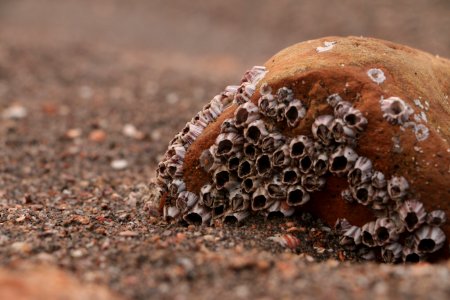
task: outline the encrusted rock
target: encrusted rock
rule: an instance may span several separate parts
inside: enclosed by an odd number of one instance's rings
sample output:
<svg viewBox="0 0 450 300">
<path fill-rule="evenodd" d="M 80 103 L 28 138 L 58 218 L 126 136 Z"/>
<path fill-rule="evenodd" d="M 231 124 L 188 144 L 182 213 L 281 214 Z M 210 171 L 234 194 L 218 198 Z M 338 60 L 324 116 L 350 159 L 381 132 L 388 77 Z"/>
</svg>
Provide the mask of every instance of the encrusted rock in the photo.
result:
<svg viewBox="0 0 450 300">
<path fill-rule="evenodd" d="M 329 37 L 295 45 L 279 52 L 262 67 L 255 67 L 246 73 L 239 86 L 227 89 L 215 98 L 175 137 L 158 169 L 158 182 L 163 192 L 161 206 L 167 219 L 183 220 L 192 224 L 210 224 L 214 220 L 241 222 L 253 211 L 265 215 L 275 211 L 290 216 L 295 209 L 308 211 L 330 224 L 341 218 L 348 220 L 340 226 L 341 244 L 367 259 L 377 257 L 386 262 L 413 261 L 448 256 L 448 243 L 446 238 L 450 233 L 450 227 L 445 221 L 450 209 L 448 182 L 450 182 L 449 163 L 450 120 L 448 96 L 450 92 L 450 62 L 404 46 L 374 39 Z M 416 105 L 417 99 L 426 99 L 429 104 L 426 110 Z"/>
</svg>

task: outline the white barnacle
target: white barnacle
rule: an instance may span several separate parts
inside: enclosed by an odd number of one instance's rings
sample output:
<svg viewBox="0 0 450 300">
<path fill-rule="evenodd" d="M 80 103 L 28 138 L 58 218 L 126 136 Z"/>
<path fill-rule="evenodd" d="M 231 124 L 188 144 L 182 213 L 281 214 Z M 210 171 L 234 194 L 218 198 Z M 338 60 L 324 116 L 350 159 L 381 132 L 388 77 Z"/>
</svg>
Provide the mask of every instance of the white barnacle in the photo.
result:
<svg viewBox="0 0 450 300">
<path fill-rule="evenodd" d="M 328 163 L 329 159 L 327 153 L 325 152 L 320 152 L 315 158 L 313 162 L 313 166 L 314 174 L 321 176 L 325 174 L 328 170 Z"/>
<path fill-rule="evenodd" d="M 381 99 L 380 103 L 382 112 L 383 112 L 383 117 L 389 122 L 393 124 L 401 124 L 405 123 L 414 112 L 412 108 L 407 104 L 406 105 L 405 101 L 398 97 L 390 97 L 386 99 Z"/>
<path fill-rule="evenodd" d="M 256 120 L 259 119 L 258 107 L 251 102 L 246 102 L 237 108 L 234 114 L 235 118 L 235 126 L 238 128 L 246 127 L 247 125 Z"/>
<path fill-rule="evenodd" d="M 267 129 L 263 120 L 259 119 L 256 120 L 248 124 L 248 126 L 244 131 L 244 135 L 247 141 L 254 144 L 259 144 L 262 142 L 263 138 L 267 136 L 269 133 Z"/>
<path fill-rule="evenodd" d="M 230 155 L 239 151 L 243 145 L 244 139 L 241 134 L 230 132 L 232 133 L 222 133 L 218 135 L 215 142 L 217 146 L 217 150 L 216 155 L 219 156 L 223 156 L 227 157 Z"/>
<path fill-rule="evenodd" d="M 382 247 L 382 253 L 381 251 L 382 259 L 387 263 L 394 263 L 400 260 L 402 256 L 402 254 L 403 246 L 399 243 L 395 242 Z"/>
<path fill-rule="evenodd" d="M 272 90 L 272 89 L 268 83 L 266 82 L 264 83 L 260 86 L 260 94 L 263 95 L 267 95 L 271 94 Z"/>
<path fill-rule="evenodd" d="M 385 209 L 387 204 L 389 200 L 389 196 L 386 190 L 384 189 L 374 189 L 373 195 L 372 198 L 372 208 L 376 210 L 381 210 Z"/>
<path fill-rule="evenodd" d="M 375 239 L 378 245 L 381 246 L 397 241 L 399 236 L 397 232 L 396 224 L 389 218 L 380 218 L 376 220 L 375 225 Z"/>
<path fill-rule="evenodd" d="M 386 187 L 387 183 L 385 177 L 385 176 L 382 172 L 378 171 L 374 171 L 371 180 L 372 180 L 372 184 L 375 188 L 380 189 L 382 189 Z"/>
<path fill-rule="evenodd" d="M 275 118 L 277 113 L 277 102 L 275 98 L 272 94 L 267 94 L 261 96 L 258 101 L 258 106 L 262 114 L 268 117 Z"/>
<path fill-rule="evenodd" d="M 343 218 L 338 218 L 335 223 L 334 227 L 335 231 L 339 234 L 343 234 L 344 233 L 349 229 L 350 229 L 352 225 L 351 225 L 347 219 Z"/>
<path fill-rule="evenodd" d="M 416 248 L 416 247 L 413 248 L 404 246 L 402 250 L 402 258 L 405 263 L 416 263 L 422 260 L 423 256 Z"/>
<path fill-rule="evenodd" d="M 216 187 L 218 190 L 225 188 L 226 184 L 232 180 L 230 172 L 227 167 L 227 166 L 224 165 L 216 169 L 213 175 L 213 179 Z"/>
<path fill-rule="evenodd" d="M 387 188 L 390 197 L 394 200 L 398 200 L 404 197 L 407 193 L 409 188 L 409 184 L 407 180 L 404 177 L 400 176 L 394 176 L 388 181 Z"/>
<path fill-rule="evenodd" d="M 361 242 L 361 228 L 357 226 L 352 226 L 346 230 L 340 238 L 339 243 L 340 241 L 340 244 L 346 247 L 353 248 L 360 244 Z"/>
<path fill-rule="evenodd" d="M 370 159 L 366 157 L 362 156 L 360 156 L 356 161 L 354 167 L 348 174 L 348 179 L 349 183 L 353 186 L 356 186 L 360 184 L 365 183 L 370 181 L 372 176 L 372 163 Z"/>
<path fill-rule="evenodd" d="M 256 170 L 259 175 L 269 175 L 272 169 L 271 159 L 271 155 L 264 153 L 260 155 L 259 155 L 256 160 Z"/>
<path fill-rule="evenodd" d="M 283 183 L 281 176 L 277 175 L 273 176 L 271 181 L 267 182 L 265 187 L 269 196 L 273 199 L 285 199 L 286 197 L 286 187 Z"/>
<path fill-rule="evenodd" d="M 239 210 L 241 211 L 231 212 L 227 213 L 224 218 L 224 224 L 236 224 L 240 223 L 246 218 L 250 215 L 250 212 L 246 210 Z"/>
<path fill-rule="evenodd" d="M 180 214 L 180 210 L 175 206 L 170 206 L 166 205 L 163 209 L 163 218 L 167 221 L 171 221 L 177 218 Z"/>
<path fill-rule="evenodd" d="M 368 123 L 366 118 L 364 117 L 360 111 L 352 107 L 344 114 L 343 119 L 346 125 L 352 129 L 356 129 L 358 131 L 363 131 Z"/>
<path fill-rule="evenodd" d="M 424 109 L 424 107 L 420 100 L 421 99 L 415 99 L 413 100 L 415 105 L 422 109 Z"/>
<path fill-rule="evenodd" d="M 201 133 L 202 133 L 203 129 L 202 127 L 191 123 L 188 123 L 186 127 L 188 129 L 185 129 L 186 133 L 184 133 L 181 137 L 181 139 L 185 145 L 191 145 Z"/>
<path fill-rule="evenodd" d="M 308 137 L 303 135 L 300 135 L 292 139 L 289 145 L 290 153 L 290 157 L 293 158 L 300 158 L 312 152 L 313 147 L 313 143 Z"/>
<path fill-rule="evenodd" d="M 299 159 L 299 165 L 298 163 L 299 170 L 303 173 L 307 173 L 312 169 L 314 165 L 312 164 L 314 163 L 313 158 L 311 155 L 307 154 Z"/>
<path fill-rule="evenodd" d="M 299 168 L 291 167 L 287 167 L 289 168 L 284 168 L 282 171 L 282 182 L 287 185 L 291 185 L 296 184 L 300 181 L 301 175 L 298 169 Z"/>
<path fill-rule="evenodd" d="M 373 200 L 374 189 L 373 188 L 369 183 L 365 183 L 351 188 L 352 195 L 355 200 L 359 203 L 363 205 L 369 205 Z"/>
<path fill-rule="evenodd" d="M 319 141 L 325 145 L 329 145 L 332 141 L 333 138 L 331 130 L 331 126 L 333 122 L 334 118 L 333 116 L 329 115 L 319 115 L 315 120 L 311 128 L 314 138 L 319 140 Z"/>
<path fill-rule="evenodd" d="M 275 151 L 272 156 L 272 164 L 277 167 L 285 167 L 289 165 L 291 161 L 290 153 L 290 149 L 289 145 L 286 144 L 276 150 Z"/>
<path fill-rule="evenodd" d="M 445 212 L 442 210 L 435 210 L 428 213 L 427 218 L 427 222 L 429 225 L 440 226 L 444 224 L 446 222 L 447 218 Z"/>
<path fill-rule="evenodd" d="M 335 41 L 326 41 L 322 44 L 324 44 L 324 46 L 320 46 L 316 48 L 316 52 L 319 53 L 325 52 L 331 50 L 337 42 Z"/>
<path fill-rule="evenodd" d="M 285 109 L 284 114 L 285 118 L 287 122 L 290 127 L 294 127 L 297 126 L 300 121 L 300 120 L 304 118 L 306 114 L 306 109 L 302 102 L 297 99 L 293 99 L 288 105 Z"/>
<path fill-rule="evenodd" d="M 263 152 L 272 152 L 274 151 L 286 143 L 286 138 L 281 133 L 277 132 L 273 132 L 263 138 L 261 144 L 261 148 Z"/>
<path fill-rule="evenodd" d="M 252 210 L 262 210 L 267 208 L 275 201 L 269 197 L 267 189 L 263 186 L 261 186 L 255 190 L 252 195 L 251 204 Z"/>
<path fill-rule="evenodd" d="M 181 179 L 177 179 L 179 178 L 172 180 L 173 181 L 169 184 L 169 188 L 168 188 L 170 196 L 176 196 L 180 193 L 184 191 L 185 191 L 186 187 L 185 182 Z"/>
<path fill-rule="evenodd" d="M 343 119 L 339 118 L 335 118 L 332 123 L 331 122 L 330 128 L 333 138 L 337 143 L 341 143 L 352 144 L 354 143 L 357 135 L 356 130 L 355 130 L 351 128 L 345 123 Z"/>
<path fill-rule="evenodd" d="M 374 220 L 363 225 L 361 229 L 361 240 L 364 245 L 371 247 L 376 246 L 375 232 L 376 230 L 376 222 L 375 224 Z"/>
<path fill-rule="evenodd" d="M 351 148 L 346 146 L 338 146 L 331 155 L 329 161 L 330 159 L 329 168 L 330 172 L 337 175 L 343 175 L 347 173 L 353 166 L 359 155 Z"/>
<path fill-rule="evenodd" d="M 288 188 L 287 193 L 287 204 L 291 206 L 298 206 L 302 205 L 306 203 L 310 200 L 310 196 L 308 192 L 300 185 L 293 185 Z"/>
<path fill-rule="evenodd" d="M 230 171 L 235 171 L 237 170 L 242 158 L 243 154 L 242 152 L 238 152 L 234 153 L 230 156 L 229 157 L 227 161 L 227 166 Z"/>
<path fill-rule="evenodd" d="M 243 77 L 241 81 L 243 83 L 249 82 L 256 86 L 260 80 L 262 80 L 267 72 L 268 72 L 264 66 L 254 66 L 254 67 L 246 72 Z"/>
<path fill-rule="evenodd" d="M 185 212 L 196 204 L 199 198 L 197 194 L 187 191 L 182 191 L 184 192 L 180 192 L 176 201 L 176 206 L 181 210 L 179 211 Z"/>
<path fill-rule="evenodd" d="M 283 103 L 286 105 L 288 105 L 293 99 L 294 101 L 294 94 L 292 90 L 286 87 L 281 87 L 277 92 L 276 96 L 277 94 L 276 100 L 277 98 L 278 103 Z"/>
<path fill-rule="evenodd" d="M 347 189 L 342 190 L 341 192 L 341 196 L 343 200 L 349 203 L 354 203 L 355 201 L 355 200 L 352 195 L 352 191 L 351 190 L 347 188 Z"/>
<path fill-rule="evenodd" d="M 244 144 L 243 152 L 245 157 L 252 160 L 256 158 L 260 153 L 260 149 L 255 145 L 252 143 L 248 143 L 248 142 Z"/>
<path fill-rule="evenodd" d="M 334 107 L 334 116 L 337 118 L 343 118 L 349 111 L 349 110 L 353 108 L 352 103 L 351 103 L 347 101 L 338 101 Z"/>
<path fill-rule="evenodd" d="M 446 239 L 445 233 L 439 227 L 426 225 L 416 231 L 415 236 L 416 247 L 419 253 L 431 253 L 436 251 L 440 249 L 443 245 Z"/>
<path fill-rule="evenodd" d="M 198 203 L 192 208 L 192 209 L 183 215 L 183 219 L 189 224 L 195 225 L 198 226 L 204 224 L 205 224 L 210 220 L 212 216 L 211 211 L 210 209 Z"/>
<path fill-rule="evenodd" d="M 337 104 L 343 100 L 339 94 L 335 93 L 336 94 L 329 95 L 326 100 L 327 100 L 327 103 L 333 108 L 335 108 Z"/>
<path fill-rule="evenodd" d="M 406 229 L 411 232 L 415 230 L 425 222 L 426 218 L 426 213 L 422 202 L 415 200 L 406 200 L 401 206 L 398 210 L 399 216 L 401 220 L 405 225 Z"/>
<path fill-rule="evenodd" d="M 255 171 L 254 163 L 253 161 L 246 158 L 245 158 L 243 159 L 242 159 L 238 167 L 238 177 L 243 179 L 244 178 L 254 175 Z"/>
<path fill-rule="evenodd" d="M 221 133 L 238 133 L 239 131 L 239 130 L 235 125 L 235 119 L 231 118 L 224 120 L 221 125 Z"/>
<path fill-rule="evenodd" d="M 250 197 L 248 194 L 244 193 L 243 192 L 241 188 L 237 188 L 235 189 L 229 193 L 229 198 L 231 203 L 231 207 L 233 211 L 243 211 L 248 209 L 250 205 Z"/>
<path fill-rule="evenodd" d="M 421 124 L 416 124 L 414 127 L 414 131 L 417 141 L 422 142 L 420 141 L 425 141 L 429 136 L 429 130 L 425 125 Z"/>
<path fill-rule="evenodd" d="M 307 192 L 312 192 L 319 191 L 323 189 L 326 183 L 325 177 L 321 177 L 311 173 L 307 174 L 303 174 L 301 178 L 301 183 L 304 188 Z"/>
<path fill-rule="evenodd" d="M 253 192 L 258 188 L 260 183 L 260 179 L 256 176 L 250 176 L 252 177 L 248 177 L 244 178 L 241 184 L 241 186 L 242 190 L 249 194 Z"/>
<path fill-rule="evenodd" d="M 378 84 L 380 84 L 384 82 L 386 78 L 384 72 L 380 69 L 374 68 L 367 70 L 367 74 L 372 81 Z"/>
</svg>

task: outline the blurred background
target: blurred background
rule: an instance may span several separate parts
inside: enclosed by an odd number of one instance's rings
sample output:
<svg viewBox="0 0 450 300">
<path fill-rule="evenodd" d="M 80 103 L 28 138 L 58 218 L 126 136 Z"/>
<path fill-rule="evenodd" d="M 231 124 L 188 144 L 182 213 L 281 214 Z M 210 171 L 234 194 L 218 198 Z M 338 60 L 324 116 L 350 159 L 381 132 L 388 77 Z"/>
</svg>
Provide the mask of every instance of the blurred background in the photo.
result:
<svg viewBox="0 0 450 300">
<path fill-rule="evenodd" d="M 148 51 L 175 54 L 187 57 L 229 57 L 239 63 L 247 63 L 240 68 L 264 62 L 267 58 L 284 47 L 302 41 L 330 35 L 359 35 L 376 37 L 402 43 L 444 56 L 450 56 L 450 0 L 378 0 L 374 1 L 358 0 L 255 0 L 251 1 L 229 0 L 225 1 L 181 0 L 126 0 L 0 0 L 0 31 L 16 34 L 21 38 L 49 39 L 55 43 L 62 42 L 90 42 Z"/>
<path fill-rule="evenodd" d="M 43 155 L 44 164 L 58 164 L 63 156 L 66 161 L 65 169 L 75 177 L 86 176 L 85 170 L 111 177 L 112 163 L 119 160 L 118 169 L 129 172 L 131 177 L 141 174 L 142 178 L 148 178 L 171 137 L 210 99 L 227 85 L 238 83 L 244 71 L 254 65 L 262 64 L 276 52 L 294 43 L 330 35 L 351 35 L 376 37 L 408 45 L 445 57 L 450 57 L 450 0 L 342 0 L 338 1 L 322 0 L 225 0 L 221 1 L 183 0 L 0 0 L 0 104 L 4 125 L 0 134 L 1 142 L 5 145 L 0 162 L 5 161 L 22 177 L 32 176 L 14 165 L 28 160 L 34 171 L 42 169 L 42 165 L 22 153 L 23 146 L 38 147 L 34 155 Z"/>
</svg>

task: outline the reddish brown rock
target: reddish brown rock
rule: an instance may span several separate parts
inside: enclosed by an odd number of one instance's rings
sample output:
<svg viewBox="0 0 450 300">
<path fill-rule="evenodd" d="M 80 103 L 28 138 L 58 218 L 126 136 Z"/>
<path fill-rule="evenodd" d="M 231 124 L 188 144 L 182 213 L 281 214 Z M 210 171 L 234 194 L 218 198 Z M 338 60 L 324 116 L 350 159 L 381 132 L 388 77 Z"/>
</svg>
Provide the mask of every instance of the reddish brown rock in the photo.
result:
<svg viewBox="0 0 450 300">
<path fill-rule="evenodd" d="M 303 42 L 282 50 L 266 62 L 265 67 L 267 72 L 259 82 L 249 100 L 256 105 L 261 97 L 261 85 L 269 86 L 273 93 L 284 87 L 291 89 L 294 99 L 300 99 L 306 109 L 306 113 L 295 127 L 288 127 L 284 121 L 273 121 L 266 114 L 260 118 L 287 138 L 292 138 L 302 134 L 311 137 L 312 124 L 322 115 L 333 115 L 333 108 L 327 101 L 331 95 L 338 94 L 343 101 L 347 101 L 368 121 L 358 133 L 357 145 L 351 145 L 358 155 L 369 158 L 373 164 L 371 170 L 383 173 L 386 179 L 395 181 L 404 176 L 410 186 L 404 194 L 396 195 L 395 186 L 389 192 L 389 198 L 395 205 L 389 209 L 386 216 L 401 219 L 399 211 L 405 200 L 416 199 L 423 202 L 425 211 L 443 210 L 448 216 L 450 212 L 450 109 L 449 99 L 450 89 L 450 61 L 404 46 L 376 39 L 349 37 L 328 37 L 322 39 Z M 335 176 L 326 174 L 326 188 L 310 193 L 310 200 L 299 208 L 313 213 L 331 225 L 339 218 L 345 218 L 353 225 L 360 226 L 375 219 L 374 214 L 380 215 L 377 209 L 371 209 L 373 204 L 367 206 L 342 200 L 341 193 L 350 186 L 346 176 Z M 199 161 L 200 155 L 215 143 L 224 121 L 233 117 L 240 103 L 235 94 L 233 105 L 224 105 L 224 111 L 193 138 L 186 147 L 183 164 L 183 190 L 199 195 L 202 187 L 212 180 L 213 173 L 205 171 Z M 177 192 L 164 194 L 165 206 L 176 205 Z M 415 248 L 425 248 L 426 240 L 419 246 L 418 230 L 410 233 L 416 236 Z M 166 177 L 162 182 L 163 191 L 167 189 L 172 181 Z M 450 237 L 450 224 L 444 224 L 442 228 L 446 235 Z M 447 241 L 440 254 L 448 255 Z M 399 240 L 411 238 L 405 230 Z M 414 215 L 419 225 L 427 221 Z M 180 217 L 183 211 L 172 213 Z"/>
</svg>

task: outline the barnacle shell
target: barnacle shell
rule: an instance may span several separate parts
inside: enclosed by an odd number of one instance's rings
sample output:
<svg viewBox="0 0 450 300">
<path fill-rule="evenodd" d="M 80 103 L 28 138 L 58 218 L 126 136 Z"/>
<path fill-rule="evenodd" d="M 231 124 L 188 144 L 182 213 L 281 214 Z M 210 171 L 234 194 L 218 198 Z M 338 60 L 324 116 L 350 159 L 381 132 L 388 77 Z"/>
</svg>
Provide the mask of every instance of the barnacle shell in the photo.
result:
<svg viewBox="0 0 450 300">
<path fill-rule="evenodd" d="M 445 217 L 427 218 L 427 213 L 440 209 L 446 214 L 450 213 L 449 189 L 450 175 L 448 168 L 450 164 L 450 108 L 448 96 L 450 92 L 450 61 L 411 48 L 375 39 L 351 37 L 329 37 L 298 44 L 283 50 L 267 61 L 264 67 L 256 67 L 246 73 L 239 86 L 230 87 L 216 97 L 171 142 L 171 147 L 158 167 L 158 181 L 164 194 L 161 205 L 166 217 L 177 220 L 182 217 L 190 223 L 207 224 L 215 217 L 233 219 L 238 208 L 243 212 L 253 210 L 264 215 L 282 209 L 290 214 L 295 209 L 307 211 L 331 224 L 340 218 L 346 218 L 351 225 L 341 236 L 341 244 L 361 250 L 363 240 L 366 253 L 372 253 L 373 247 L 381 247 L 384 259 L 391 262 L 403 257 L 406 261 L 423 259 L 427 249 L 418 250 L 418 245 L 430 232 L 423 228 L 442 226 L 443 235 L 439 234 L 434 251 L 431 255 L 449 255 L 446 237 L 450 235 L 450 225 L 439 221 Z M 200 200 L 184 214 L 175 206 L 178 194 L 184 191 L 198 194 Z M 416 223 L 412 225 L 405 219 L 410 211 L 404 205 L 412 197 L 423 205 Z M 231 144 L 227 142 L 220 149 L 224 151 L 219 156 L 216 141 L 220 134 L 234 134 L 242 136 L 244 140 Z M 251 167 L 250 173 L 239 176 L 239 167 L 246 159 Z M 284 175 L 297 173 L 292 169 L 300 171 L 300 182 L 288 182 Z M 426 111 L 414 104 L 414 99 L 426 99 L 428 105 Z M 416 237 L 418 243 L 410 245 L 405 242 L 407 234 Z M 236 197 L 236 185 L 249 198 L 243 199 Z M 377 218 L 392 218 L 392 222 L 377 221 Z M 208 194 L 204 192 L 209 183 L 213 189 Z M 234 209 L 230 198 L 232 193 L 235 202 Z"/>
</svg>

